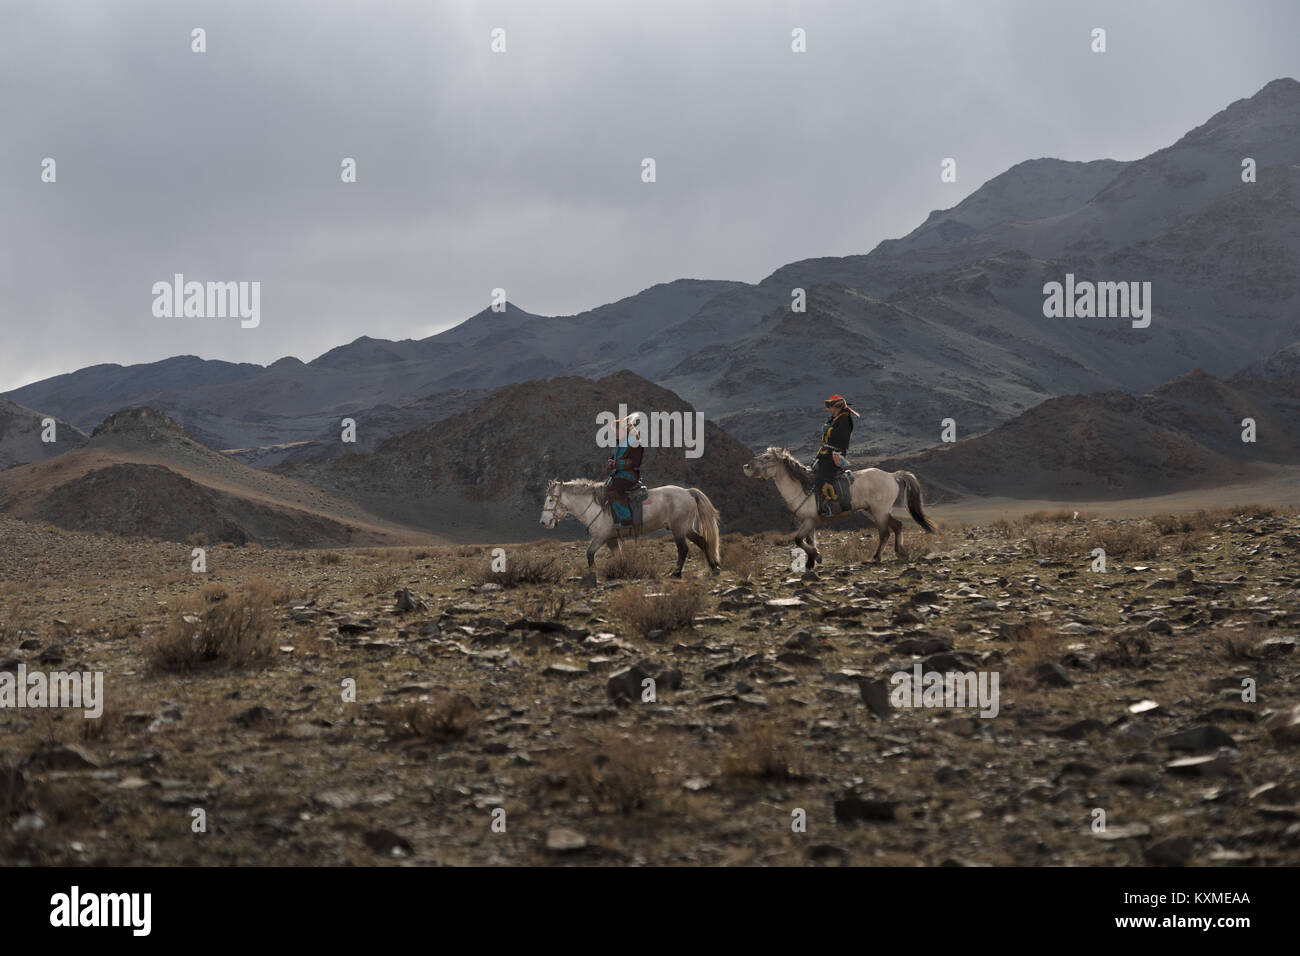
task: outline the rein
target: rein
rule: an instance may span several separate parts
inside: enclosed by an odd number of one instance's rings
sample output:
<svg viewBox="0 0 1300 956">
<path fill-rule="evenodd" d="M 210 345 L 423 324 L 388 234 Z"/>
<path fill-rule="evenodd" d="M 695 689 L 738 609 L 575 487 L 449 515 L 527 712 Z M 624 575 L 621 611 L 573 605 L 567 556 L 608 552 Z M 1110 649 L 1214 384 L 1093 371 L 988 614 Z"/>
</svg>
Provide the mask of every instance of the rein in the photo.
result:
<svg viewBox="0 0 1300 956">
<path fill-rule="evenodd" d="M 798 510 L 815 494 L 815 488 L 807 493 L 796 505 L 792 505 L 790 499 L 786 498 L 779 482 L 777 484 L 778 490 L 790 510 L 792 514 L 797 514 Z M 790 480 L 794 481 L 793 476 Z M 799 493 L 796 490 L 796 495 Z"/>
<path fill-rule="evenodd" d="M 566 515 L 571 515 L 581 522 L 589 532 L 592 525 L 601 512 L 601 508 L 594 495 L 583 509 L 581 514 L 571 511 L 563 500 L 564 492 L 568 490 L 561 484 L 560 492 L 556 497 L 556 505 L 564 508 Z M 587 516 L 592 508 L 596 508 L 596 515 L 588 520 Z"/>
</svg>

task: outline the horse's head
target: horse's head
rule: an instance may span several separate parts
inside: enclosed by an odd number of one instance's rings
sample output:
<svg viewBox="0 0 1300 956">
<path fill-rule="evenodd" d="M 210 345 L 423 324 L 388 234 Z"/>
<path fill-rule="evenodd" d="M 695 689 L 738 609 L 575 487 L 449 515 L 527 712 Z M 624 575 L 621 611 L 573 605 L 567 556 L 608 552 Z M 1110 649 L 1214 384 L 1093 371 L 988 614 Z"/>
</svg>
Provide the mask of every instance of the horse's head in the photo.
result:
<svg viewBox="0 0 1300 956">
<path fill-rule="evenodd" d="M 562 484 L 559 479 L 552 479 L 549 484 L 540 520 L 541 525 L 549 529 L 554 528 L 559 520 L 565 516 L 566 512 L 561 501 Z"/>
<path fill-rule="evenodd" d="M 746 476 L 754 478 L 774 478 L 777 474 L 780 463 L 780 458 L 775 448 L 770 447 L 743 466 L 743 471 Z"/>
</svg>

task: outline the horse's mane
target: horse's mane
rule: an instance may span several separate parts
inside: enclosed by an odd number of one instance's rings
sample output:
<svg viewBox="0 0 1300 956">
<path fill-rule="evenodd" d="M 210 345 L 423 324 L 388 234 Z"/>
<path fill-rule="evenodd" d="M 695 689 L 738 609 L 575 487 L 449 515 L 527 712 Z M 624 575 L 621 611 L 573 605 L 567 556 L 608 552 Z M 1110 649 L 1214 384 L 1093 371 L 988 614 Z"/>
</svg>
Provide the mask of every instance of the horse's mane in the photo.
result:
<svg viewBox="0 0 1300 956">
<path fill-rule="evenodd" d="M 590 492 L 598 503 L 605 504 L 605 490 L 604 481 L 581 478 L 567 480 L 561 481 L 562 487 L 582 491 Z"/>
<path fill-rule="evenodd" d="M 789 476 L 800 484 L 805 492 L 811 492 L 813 488 L 813 474 L 811 470 L 796 459 L 786 448 L 778 446 L 769 446 L 768 450 L 785 469 Z"/>
</svg>

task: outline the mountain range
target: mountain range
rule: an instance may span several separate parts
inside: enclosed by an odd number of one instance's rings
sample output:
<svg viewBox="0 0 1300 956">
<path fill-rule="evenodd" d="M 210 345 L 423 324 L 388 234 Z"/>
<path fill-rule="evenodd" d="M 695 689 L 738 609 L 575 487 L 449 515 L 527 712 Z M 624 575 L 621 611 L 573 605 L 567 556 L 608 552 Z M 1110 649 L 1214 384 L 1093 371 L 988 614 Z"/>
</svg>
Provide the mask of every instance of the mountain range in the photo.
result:
<svg viewBox="0 0 1300 956">
<path fill-rule="evenodd" d="M 854 457 L 905 463 L 947 495 L 1051 492 L 1051 496 L 1141 493 L 1224 480 L 1295 462 L 1295 381 L 1300 363 L 1300 83 L 1284 77 L 1222 110 L 1169 146 L 1135 161 L 1028 159 L 989 181 L 950 209 L 932 212 L 914 231 L 861 255 L 803 260 L 782 267 L 758 283 L 680 278 L 574 316 L 537 316 L 508 303 L 425 339 L 393 341 L 363 336 L 306 362 L 289 356 L 266 366 L 180 356 L 139 366 L 97 365 L 14 389 L 0 408 L 0 464 L 34 463 L 59 450 L 89 461 L 97 449 L 86 433 L 122 410 L 146 406 L 175 423 L 190 441 L 360 507 L 365 520 L 451 534 L 523 534 L 546 478 L 593 472 L 591 415 L 619 404 L 699 410 L 710 420 L 710 464 L 664 457 L 659 474 L 719 487 L 754 527 L 775 517 L 724 473 L 750 450 L 781 443 L 806 456 L 816 446 L 826 393 L 845 393 L 862 415 L 855 433 Z M 1127 318 L 1045 318 L 1044 286 L 1071 275 L 1080 281 L 1150 282 L 1153 307 L 1150 327 L 1136 329 Z M 67 423 L 57 448 L 31 440 L 33 423 L 48 415 Z M 1240 441 L 1240 420 L 1250 412 L 1259 420 L 1260 440 L 1253 446 Z M 961 442 L 940 444 L 942 420 L 953 419 Z M 356 421 L 356 443 L 338 440 L 345 417 Z"/>
</svg>

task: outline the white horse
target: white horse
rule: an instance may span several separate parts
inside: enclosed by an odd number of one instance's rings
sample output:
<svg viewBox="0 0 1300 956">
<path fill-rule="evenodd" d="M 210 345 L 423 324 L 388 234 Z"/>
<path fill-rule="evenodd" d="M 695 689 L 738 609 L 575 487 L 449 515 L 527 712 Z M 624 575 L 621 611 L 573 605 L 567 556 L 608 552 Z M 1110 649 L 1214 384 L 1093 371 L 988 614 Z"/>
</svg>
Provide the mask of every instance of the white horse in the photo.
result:
<svg viewBox="0 0 1300 956">
<path fill-rule="evenodd" d="M 701 490 L 669 485 L 651 489 L 642 506 L 642 523 L 635 532 L 639 534 L 666 528 L 672 532 L 677 547 L 678 561 L 673 576 L 680 577 L 688 554 L 687 540 L 697 545 L 705 555 L 713 574 L 719 573 L 720 567 L 718 511 Z M 587 567 L 593 567 L 595 553 L 606 544 L 613 553 L 621 553 L 621 536 L 626 536 L 630 529 L 615 525 L 606 502 L 603 482 L 579 479 L 564 482 L 554 478 L 549 484 L 540 520 L 543 527 L 552 528 L 566 516 L 576 517 L 587 529 L 592 539 L 587 548 Z M 698 518 L 700 533 L 693 529 Z"/>
<path fill-rule="evenodd" d="M 810 568 L 823 560 L 816 546 L 816 528 L 852 511 L 845 511 L 828 519 L 818 515 L 812 470 L 802 464 L 784 448 L 772 446 L 745 465 L 742 470 L 749 477 L 773 479 L 788 508 L 800 522 L 793 541 L 806 552 Z M 894 533 L 895 554 L 901 554 L 901 522 L 889 513 L 900 493 L 904 494 L 909 514 L 929 534 L 935 530 L 924 511 L 920 485 L 913 473 L 901 471 L 890 474 L 874 467 L 853 471 L 851 510 L 866 510 L 878 529 L 880 539 L 872 560 L 878 562 L 890 532 Z"/>
</svg>

